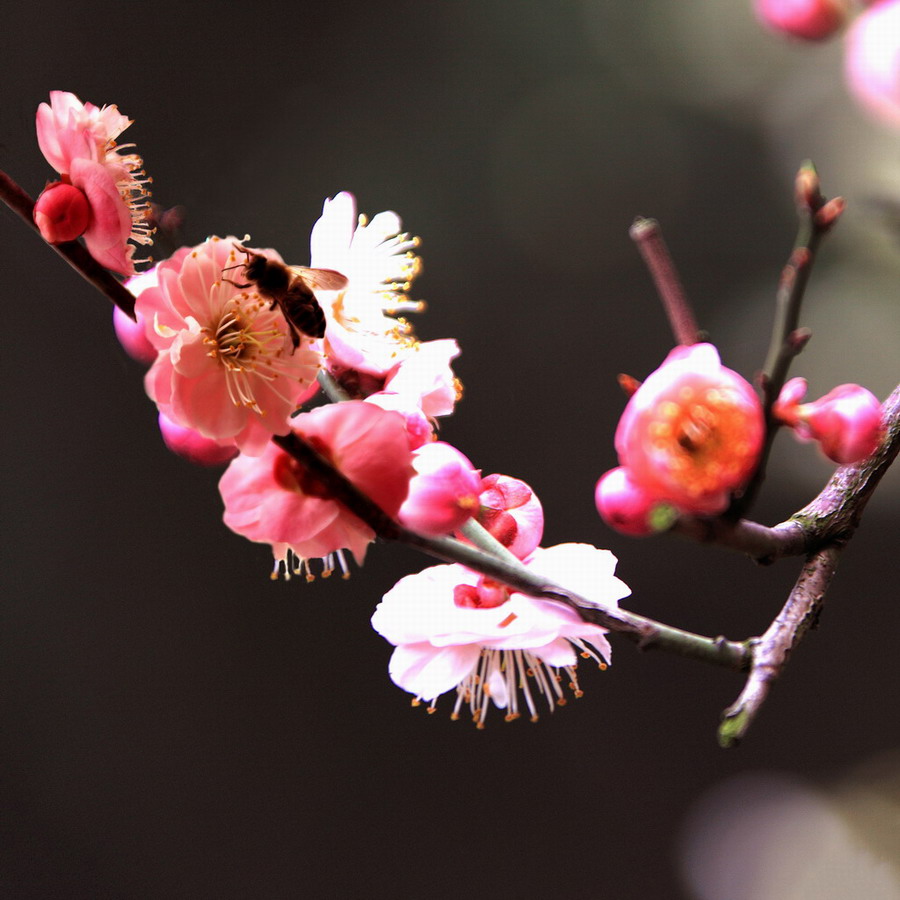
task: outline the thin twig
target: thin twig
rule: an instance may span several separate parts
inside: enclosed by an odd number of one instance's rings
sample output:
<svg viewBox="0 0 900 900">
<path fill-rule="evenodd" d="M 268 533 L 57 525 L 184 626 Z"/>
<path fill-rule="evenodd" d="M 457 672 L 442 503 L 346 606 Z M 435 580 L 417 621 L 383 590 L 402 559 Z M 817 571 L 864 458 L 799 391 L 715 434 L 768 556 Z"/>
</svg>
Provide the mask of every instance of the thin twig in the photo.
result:
<svg viewBox="0 0 900 900">
<path fill-rule="evenodd" d="M 843 202 L 839 197 L 827 202 L 821 193 L 819 179 L 813 164 L 807 161 L 800 169 L 795 181 L 795 196 L 799 222 L 793 249 L 780 277 L 776 298 L 776 309 L 768 354 L 760 377 L 766 437 L 756 469 L 740 497 L 735 499 L 728 513 L 733 518 L 739 517 L 751 507 L 763 482 L 768 458 L 780 424 L 774 417 L 772 410 L 786 379 L 791 362 L 802 350 L 811 336 L 810 330 L 799 328 L 799 316 L 803 298 L 821 240 L 834 225 L 843 208 Z"/>
<path fill-rule="evenodd" d="M 107 297 L 134 321 L 135 317 L 134 307 L 136 297 L 104 267 L 94 259 L 85 247 L 76 240 L 59 244 L 47 244 L 68 262 L 78 273 Z M 33 218 L 34 201 L 21 187 L 0 169 L 0 199 L 40 236 L 40 232 Z"/>
<path fill-rule="evenodd" d="M 692 345 L 699 340 L 699 330 L 692 310 L 663 236 L 658 222 L 653 219 L 638 217 L 631 226 L 629 234 L 637 246 L 652 277 L 667 315 L 677 343 L 684 345 Z"/>
</svg>

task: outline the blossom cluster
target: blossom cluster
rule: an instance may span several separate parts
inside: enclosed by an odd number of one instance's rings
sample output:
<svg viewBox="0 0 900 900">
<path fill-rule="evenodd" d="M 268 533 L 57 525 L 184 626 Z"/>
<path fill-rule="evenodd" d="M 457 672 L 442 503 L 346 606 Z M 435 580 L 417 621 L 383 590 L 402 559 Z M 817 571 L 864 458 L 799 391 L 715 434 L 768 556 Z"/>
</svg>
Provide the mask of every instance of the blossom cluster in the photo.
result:
<svg viewBox="0 0 900 900">
<path fill-rule="evenodd" d="M 573 542 L 542 549 L 543 507 L 530 485 L 504 474 L 483 475 L 463 453 L 439 437 L 437 420 L 453 413 L 462 391 L 450 365 L 460 352 L 455 339 L 419 341 L 406 315 L 424 310 L 409 294 L 421 267 L 417 239 L 406 233 L 396 212 L 358 215 L 355 198 L 345 191 L 327 199 L 309 234 L 310 267 L 289 266 L 274 249 L 248 246 L 249 237 L 212 236 L 136 274 L 131 241 L 145 241 L 146 194 L 141 159 L 115 142 L 130 122 L 115 108 L 82 104 L 74 95 L 55 91 L 37 113 L 39 147 L 62 179 L 45 190 L 35 207 L 35 221 L 48 242 L 83 238 L 95 260 L 125 276 L 136 299 L 133 318 L 116 309 L 115 331 L 126 350 L 146 367 L 144 389 L 158 409 L 160 431 L 168 448 L 196 463 L 227 466 L 220 480 L 225 525 L 237 534 L 272 548 L 273 578 L 349 572 L 345 550 L 361 565 L 376 531 L 342 502 L 312 458 L 343 479 L 400 526 L 426 536 L 449 536 L 486 547 L 520 572 L 540 574 L 542 584 L 563 582 L 589 605 L 611 613 L 630 589 L 615 576 L 616 559 L 609 551 Z M 879 401 L 858 385 L 842 385 L 816 403 L 802 404 L 806 381 L 790 381 L 770 410 L 765 410 L 752 385 L 722 363 L 712 343 L 676 346 L 657 370 L 633 390 L 614 437 L 620 465 L 600 479 L 595 494 L 599 513 L 616 529 L 637 535 L 665 529 L 678 515 L 714 516 L 723 513 L 758 470 L 768 427 L 784 424 L 842 464 L 873 453 L 881 434 Z M 607 666 L 611 655 L 605 629 L 560 602 L 531 596 L 461 565 L 436 565 L 401 579 L 378 603 L 371 623 L 395 648 L 388 668 L 393 681 L 433 711 L 438 695 L 455 690 L 454 718 L 464 706 L 480 727 L 493 705 L 509 720 L 565 703 L 565 683 L 579 697 L 578 657 Z M 297 445 L 314 455 L 302 463 Z"/>
</svg>

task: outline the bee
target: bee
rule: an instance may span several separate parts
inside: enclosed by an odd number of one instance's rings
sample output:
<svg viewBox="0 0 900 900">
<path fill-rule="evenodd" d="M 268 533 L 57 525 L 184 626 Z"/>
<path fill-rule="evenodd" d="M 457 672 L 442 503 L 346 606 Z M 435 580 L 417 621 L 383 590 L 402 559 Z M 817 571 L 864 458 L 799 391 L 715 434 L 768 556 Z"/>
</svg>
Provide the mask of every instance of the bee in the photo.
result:
<svg viewBox="0 0 900 900">
<path fill-rule="evenodd" d="M 314 294 L 315 290 L 340 290 L 347 286 L 348 280 L 344 275 L 334 270 L 292 266 L 272 260 L 235 243 L 235 248 L 246 255 L 245 262 L 227 268 L 243 267 L 243 275 L 248 281 L 244 284 L 224 279 L 240 288 L 256 287 L 261 294 L 270 301 L 270 310 L 279 307 L 287 323 L 295 350 L 299 345 L 303 334 L 311 338 L 324 337 L 326 322 L 324 313 Z"/>
</svg>

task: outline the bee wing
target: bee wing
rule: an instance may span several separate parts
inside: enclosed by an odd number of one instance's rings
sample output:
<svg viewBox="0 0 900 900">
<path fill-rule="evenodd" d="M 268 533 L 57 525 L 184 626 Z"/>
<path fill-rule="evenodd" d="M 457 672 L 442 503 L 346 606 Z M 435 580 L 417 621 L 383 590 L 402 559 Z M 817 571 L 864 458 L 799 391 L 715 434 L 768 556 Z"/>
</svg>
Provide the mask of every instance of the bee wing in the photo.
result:
<svg viewBox="0 0 900 900">
<path fill-rule="evenodd" d="M 295 277 L 303 280 L 308 287 L 314 291 L 318 290 L 329 291 L 341 290 L 347 286 L 348 280 L 342 273 L 329 269 L 311 268 L 299 266 L 289 266 L 288 268 Z"/>
</svg>

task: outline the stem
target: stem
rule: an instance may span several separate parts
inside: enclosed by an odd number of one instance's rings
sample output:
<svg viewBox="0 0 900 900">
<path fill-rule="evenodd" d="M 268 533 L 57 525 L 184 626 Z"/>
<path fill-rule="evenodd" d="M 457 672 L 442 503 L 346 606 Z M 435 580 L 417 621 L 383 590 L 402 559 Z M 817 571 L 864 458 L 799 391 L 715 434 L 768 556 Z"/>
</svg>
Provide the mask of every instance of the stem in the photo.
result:
<svg viewBox="0 0 900 900">
<path fill-rule="evenodd" d="M 656 220 L 638 217 L 631 226 L 629 234 L 637 246 L 652 277 L 668 317 L 677 343 L 684 345 L 691 345 L 699 341 L 699 330 L 692 310 L 688 301 L 673 261 L 663 238 L 660 226 Z"/>
<path fill-rule="evenodd" d="M 804 348 L 812 333 L 798 327 L 801 306 L 820 241 L 835 223 L 843 207 L 840 198 L 830 202 L 833 215 L 821 216 L 826 202 L 820 191 L 818 175 L 811 162 L 802 164 L 795 181 L 795 191 L 799 220 L 798 231 L 790 257 L 782 271 L 776 296 L 776 310 L 770 344 L 763 370 L 760 376 L 766 436 L 757 467 L 741 496 L 732 505 L 728 515 L 736 517 L 750 508 L 764 479 L 767 461 L 780 424 L 773 416 L 772 409 L 784 385 L 791 362 Z"/>
<path fill-rule="evenodd" d="M 83 245 L 75 241 L 58 244 L 46 244 L 69 263 L 78 273 L 107 297 L 134 321 L 135 317 L 134 307 L 136 297 L 104 267 L 95 260 Z M 34 200 L 4 172 L 0 169 L 0 199 L 40 236 L 39 230 L 33 219 Z"/>
</svg>

